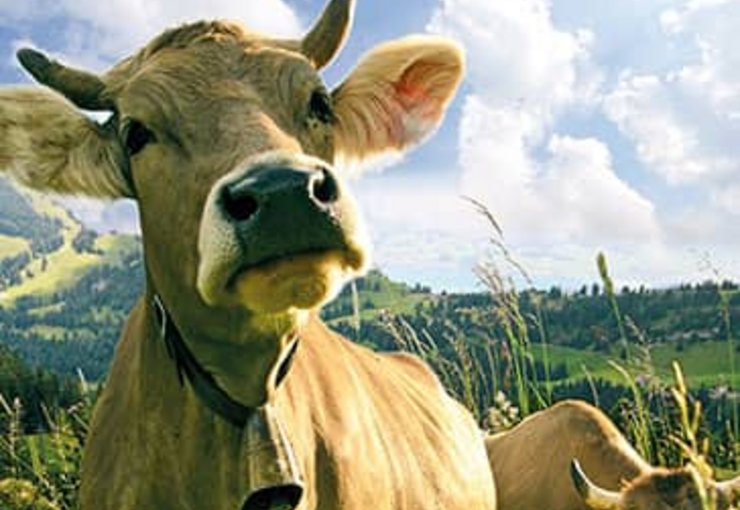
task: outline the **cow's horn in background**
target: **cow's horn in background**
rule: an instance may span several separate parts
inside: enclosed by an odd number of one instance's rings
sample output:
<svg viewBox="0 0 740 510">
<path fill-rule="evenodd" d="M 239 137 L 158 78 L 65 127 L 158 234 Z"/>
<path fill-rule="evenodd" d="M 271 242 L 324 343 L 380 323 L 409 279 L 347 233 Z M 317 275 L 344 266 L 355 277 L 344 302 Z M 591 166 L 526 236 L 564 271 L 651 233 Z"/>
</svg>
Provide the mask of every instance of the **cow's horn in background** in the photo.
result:
<svg viewBox="0 0 740 510">
<path fill-rule="evenodd" d="M 725 481 L 716 483 L 717 490 L 725 496 L 731 505 L 736 505 L 740 500 L 740 475 L 730 480 Z"/>
<path fill-rule="evenodd" d="M 24 47 L 17 52 L 17 57 L 22 66 L 40 83 L 49 87 L 60 93 L 80 108 L 94 111 L 109 110 L 114 109 L 114 103 L 105 97 L 105 83 L 97 76 L 88 72 L 68 67 L 50 59 L 42 53 L 36 50 Z"/>
<path fill-rule="evenodd" d="M 289 442 L 276 409 L 268 404 L 255 410 L 245 427 L 245 449 L 243 453 L 247 461 L 247 474 L 248 480 L 247 497 L 241 510 L 257 510 L 270 508 L 293 509 L 297 507 L 303 495 L 303 484 L 293 449 Z"/>
<path fill-rule="evenodd" d="M 570 469 L 571 477 L 577 491 L 586 504 L 594 510 L 617 510 L 620 508 L 621 496 L 620 492 L 606 490 L 594 484 L 585 474 L 582 469 L 577 459 L 572 459 Z"/>
<path fill-rule="evenodd" d="M 326 66 L 341 49 L 350 30 L 354 8 L 354 0 L 331 0 L 321 16 L 310 31 L 306 35 L 301 43 L 301 52 L 312 61 L 317 70 Z"/>
</svg>

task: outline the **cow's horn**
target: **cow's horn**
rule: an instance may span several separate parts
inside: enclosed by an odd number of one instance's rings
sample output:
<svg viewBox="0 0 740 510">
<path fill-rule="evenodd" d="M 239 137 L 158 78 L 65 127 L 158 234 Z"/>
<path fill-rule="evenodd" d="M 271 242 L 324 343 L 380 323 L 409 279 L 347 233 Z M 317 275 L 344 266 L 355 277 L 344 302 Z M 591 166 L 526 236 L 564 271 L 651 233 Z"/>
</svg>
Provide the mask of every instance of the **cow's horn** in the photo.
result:
<svg viewBox="0 0 740 510">
<path fill-rule="evenodd" d="M 570 469 L 571 477 L 577 491 L 586 504 L 594 510 L 616 510 L 620 508 L 621 496 L 620 492 L 606 490 L 595 485 L 585 474 L 582 469 L 578 460 L 572 459 Z"/>
<path fill-rule="evenodd" d="M 730 480 L 725 481 L 716 483 L 717 490 L 725 496 L 733 505 L 740 501 L 740 475 Z"/>
<path fill-rule="evenodd" d="M 62 94 L 80 108 L 97 111 L 102 110 L 112 110 L 114 106 L 113 102 L 105 97 L 105 84 L 101 79 L 92 73 L 68 67 L 50 59 L 42 53 L 36 50 L 24 47 L 17 52 L 17 57 L 22 66 L 40 83 L 49 87 Z"/>
<path fill-rule="evenodd" d="M 354 0 L 332 0 L 314 26 L 304 38 L 301 44 L 301 52 L 311 60 L 317 69 L 321 69 L 329 63 L 342 47 L 351 26 L 354 7 Z"/>
</svg>

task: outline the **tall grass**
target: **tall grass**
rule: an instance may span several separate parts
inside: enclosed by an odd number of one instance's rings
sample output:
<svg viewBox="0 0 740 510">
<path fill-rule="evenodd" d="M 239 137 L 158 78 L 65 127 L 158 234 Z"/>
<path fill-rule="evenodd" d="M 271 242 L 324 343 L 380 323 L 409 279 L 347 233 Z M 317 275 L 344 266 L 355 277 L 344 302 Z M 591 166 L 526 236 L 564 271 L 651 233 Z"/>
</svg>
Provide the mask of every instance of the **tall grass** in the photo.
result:
<svg viewBox="0 0 740 510">
<path fill-rule="evenodd" d="M 718 289 L 720 300 L 720 310 L 721 318 L 725 334 L 725 338 L 727 345 L 728 358 L 731 372 L 731 377 L 730 381 L 735 381 L 736 370 L 735 359 L 735 343 L 732 328 L 730 308 L 730 295 L 729 291 L 723 290 L 720 285 Z M 732 401 L 732 431 L 735 438 L 740 438 L 740 416 L 738 402 L 737 398 Z"/>
<path fill-rule="evenodd" d="M 597 257 L 597 266 L 604 285 L 605 294 L 618 327 L 618 334 L 624 350 L 623 362 L 611 362 L 612 367 L 621 375 L 632 396 L 631 400 L 623 402 L 622 413 L 625 417 L 623 421 L 629 438 L 643 457 L 655 464 L 666 466 L 678 466 L 686 462 L 700 489 L 705 510 L 715 509 L 714 493 L 705 489 L 714 475 L 709 461 L 711 433 L 702 427 L 701 401 L 692 399 L 688 391 L 679 361 L 674 361 L 673 366 L 675 386 L 666 386 L 656 375 L 650 352 L 650 342 L 631 318 L 621 313 L 605 256 L 600 252 Z M 736 459 L 737 441 L 737 398 L 732 398 L 732 432 L 724 438 L 718 438 L 718 451 L 730 450 L 729 459 Z M 729 321 L 729 297 L 725 295 L 720 298 L 720 313 L 730 349 L 734 356 L 734 347 Z M 634 345 L 630 345 L 629 337 L 635 338 Z"/>
<path fill-rule="evenodd" d="M 681 367 L 678 362 L 674 362 L 673 367 L 675 384 L 671 391 L 679 411 L 678 415 L 680 426 L 680 435 L 675 435 L 671 438 L 680 449 L 684 458 L 687 462 L 686 466 L 691 474 L 698 491 L 702 506 L 702 510 L 717 510 L 717 495 L 715 491 L 709 490 L 714 479 L 714 471 L 708 460 L 709 452 L 709 438 L 700 438 L 700 425 L 702 417 L 701 403 L 690 399 L 689 393 Z"/>
<path fill-rule="evenodd" d="M 488 224 L 491 234 L 489 241 L 491 249 L 490 256 L 475 268 L 476 276 L 491 298 L 490 322 L 483 340 L 472 339 L 453 324 L 447 322 L 444 333 L 435 338 L 426 330 L 417 331 L 403 318 L 387 313 L 383 316 L 386 328 L 400 348 L 417 354 L 431 365 L 451 393 L 471 410 L 480 421 L 488 418 L 492 409 L 500 423 L 512 424 L 527 415 L 552 403 L 552 386 L 547 340 L 542 312 L 538 303 L 534 302 L 535 313 L 525 315 L 520 308 L 520 295 L 515 282 L 519 279 L 532 287 L 532 281 L 524 267 L 517 261 L 504 243 L 503 233 L 491 212 L 482 204 L 472 199 L 467 198 Z M 530 331 L 535 331 L 542 348 L 544 378 L 538 379 Z"/>
<path fill-rule="evenodd" d="M 25 435 L 21 425 L 23 406 L 17 398 L 10 403 L 0 394 L 0 426 L 4 426 L 4 431 L 0 436 L 0 509 L 5 510 L 72 510 L 76 508 L 82 448 L 87 431 L 87 424 L 91 405 L 88 399 L 69 409 L 45 409 L 49 431 L 43 434 Z"/>
</svg>

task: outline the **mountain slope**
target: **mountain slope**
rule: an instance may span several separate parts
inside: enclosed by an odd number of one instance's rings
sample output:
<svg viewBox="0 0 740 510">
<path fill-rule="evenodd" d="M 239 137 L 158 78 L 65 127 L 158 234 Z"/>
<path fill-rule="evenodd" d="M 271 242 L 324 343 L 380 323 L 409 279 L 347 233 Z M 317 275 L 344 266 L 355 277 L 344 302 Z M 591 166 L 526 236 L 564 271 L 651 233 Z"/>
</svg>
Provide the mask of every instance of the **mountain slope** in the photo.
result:
<svg viewBox="0 0 740 510">
<path fill-rule="evenodd" d="M 100 236 L 88 230 L 66 210 L 47 197 L 19 188 L 7 181 L 0 179 L 0 306 L 12 306 L 19 297 L 48 295 L 73 285 L 87 272 L 95 267 L 117 263 L 129 253 L 137 249 L 138 241 L 131 236 L 109 235 Z"/>
<path fill-rule="evenodd" d="M 89 230 L 69 212 L 49 198 L 17 187 L 0 178 L 0 342 L 10 347 L 31 365 L 45 367 L 59 373 L 74 374 L 79 367 L 89 378 L 98 379 L 105 374 L 124 319 L 141 290 L 143 283 L 140 242 L 136 237 L 121 235 L 99 235 Z"/>
</svg>

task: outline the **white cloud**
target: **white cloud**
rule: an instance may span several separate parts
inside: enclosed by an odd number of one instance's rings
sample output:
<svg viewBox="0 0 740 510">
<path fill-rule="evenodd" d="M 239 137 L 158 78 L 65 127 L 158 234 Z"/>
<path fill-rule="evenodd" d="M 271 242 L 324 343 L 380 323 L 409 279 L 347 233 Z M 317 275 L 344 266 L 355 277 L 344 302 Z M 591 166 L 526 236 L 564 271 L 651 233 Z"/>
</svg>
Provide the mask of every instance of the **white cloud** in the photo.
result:
<svg viewBox="0 0 740 510">
<path fill-rule="evenodd" d="M 470 271 L 486 246 L 485 239 L 489 232 L 483 220 L 471 203 L 453 192 L 454 184 L 442 181 L 426 182 L 418 176 L 413 182 L 391 176 L 370 176 L 358 184 L 356 193 L 360 206 L 369 226 L 373 244 L 374 262 L 381 267 L 393 271 L 439 273 L 450 272 L 457 275 Z"/>
<path fill-rule="evenodd" d="M 461 163 L 463 167 L 462 186 L 463 192 L 483 200 L 497 216 L 507 232 L 515 234 L 512 238 L 526 243 L 536 239 L 542 244 L 579 241 L 589 245 L 607 240 L 638 241 L 655 241 L 660 236 L 653 205 L 618 177 L 613 169 L 609 149 L 595 138 L 579 139 L 555 134 L 550 136 L 544 155 L 535 156 L 527 141 L 532 120 L 521 112 L 517 115 L 486 107 L 475 97 L 470 97 L 466 104 L 461 129 Z"/>
<path fill-rule="evenodd" d="M 732 217 L 740 212 L 740 157 L 738 123 L 740 119 L 740 52 L 732 42 L 740 18 L 734 14 L 740 2 L 692 1 L 681 10 L 665 11 L 659 21 L 657 9 L 644 7 L 654 15 L 653 25 L 664 33 L 651 29 L 644 39 L 666 38 L 660 51 L 675 51 L 685 62 L 692 57 L 699 59 L 672 70 L 665 62 L 650 58 L 638 61 L 641 74 L 592 57 L 610 55 L 604 48 L 638 48 L 642 43 L 636 26 L 609 32 L 607 44 L 595 51 L 601 33 L 581 29 L 561 30 L 553 22 L 548 1 L 441 0 L 429 26 L 432 31 L 453 36 L 465 44 L 469 63 L 468 94 L 464 101 L 459 140 L 461 178 L 457 192 L 480 198 L 489 206 L 507 233 L 507 240 L 537 279 L 578 282 L 588 278 L 596 251 L 608 251 L 625 281 L 665 284 L 711 276 L 699 270 L 699 259 L 707 252 L 737 277 L 734 253 L 740 234 Z M 560 133 L 561 118 L 586 110 L 593 119 L 605 114 L 633 143 L 643 168 L 630 163 L 624 152 L 613 158 L 614 136 L 600 141 L 596 134 L 574 136 Z M 644 184 L 650 181 L 640 174 L 646 168 L 670 183 L 687 183 L 711 197 L 713 204 L 677 203 Z M 459 232 L 457 245 L 464 245 L 468 232 Z M 622 6 L 624 10 L 642 7 L 641 2 Z M 636 22 L 638 17 L 621 16 L 622 22 Z M 692 40 L 673 44 L 675 35 Z M 678 61 L 673 53 L 670 62 Z"/>
<path fill-rule="evenodd" d="M 572 32 L 559 31 L 553 26 L 548 2 L 541 0 L 502 0 L 494 2 L 485 0 L 442 0 L 428 27 L 430 31 L 452 36 L 464 43 L 467 51 L 469 81 L 474 87 L 478 96 L 488 105 L 495 108 L 513 108 L 526 111 L 546 121 L 561 108 L 576 101 L 589 99 L 599 79 L 598 73 L 589 64 L 588 49 L 593 37 L 589 31 L 583 30 Z"/>
<path fill-rule="evenodd" d="M 608 146 L 594 138 L 579 138 L 558 134 L 553 126 L 564 112 L 597 107 L 602 74 L 591 60 L 589 51 L 594 35 L 585 30 L 561 31 L 554 27 L 547 2 L 538 0 L 442 0 L 429 25 L 431 31 L 452 36 L 464 44 L 467 51 L 469 95 L 464 99 L 459 135 L 459 162 L 461 173 L 458 179 L 432 188 L 388 181 L 380 193 L 359 192 L 375 233 L 376 259 L 383 267 L 438 268 L 438 273 L 456 272 L 465 275 L 488 248 L 487 238 L 494 233 L 459 195 L 471 196 L 487 205 L 505 232 L 507 242 L 537 278 L 580 281 L 589 277 L 595 252 L 604 247 L 620 247 L 625 251 L 659 242 L 660 232 L 653 205 L 616 174 Z"/>
<path fill-rule="evenodd" d="M 444 0 L 433 17 L 429 29 L 454 36 L 462 41 L 467 49 L 472 93 L 465 101 L 460 132 L 460 161 L 462 173 L 461 192 L 482 199 L 500 219 L 505 229 L 517 239 L 538 239 L 543 243 L 578 239 L 589 244 L 609 237 L 630 240 L 653 238 L 658 234 L 652 205 L 618 177 L 613 168 L 608 147 L 594 138 L 578 139 L 553 133 L 553 123 L 559 115 L 575 107 L 592 104 L 597 97 L 600 74 L 588 56 L 594 35 L 585 30 L 563 31 L 554 27 L 548 2 L 540 0 L 514 0 L 491 2 L 484 0 Z"/>
<path fill-rule="evenodd" d="M 736 42 L 736 32 L 740 22 L 740 3 L 723 0 L 696 0 L 687 3 L 683 8 L 663 11 L 660 20 L 667 37 L 692 40 L 696 57 L 673 70 L 662 73 L 636 75 L 626 73 L 604 103 L 606 113 L 626 136 L 634 141 L 638 156 L 645 166 L 673 185 L 691 185 L 708 191 L 714 205 L 731 214 L 739 215 L 734 189 L 740 186 L 740 93 L 740 49 Z"/>
</svg>

